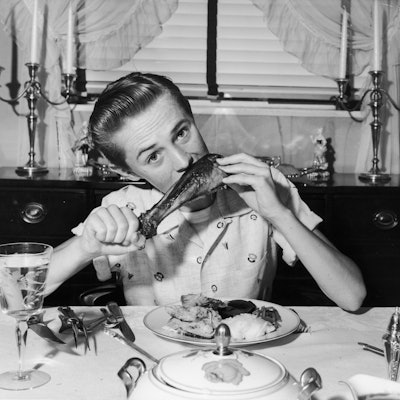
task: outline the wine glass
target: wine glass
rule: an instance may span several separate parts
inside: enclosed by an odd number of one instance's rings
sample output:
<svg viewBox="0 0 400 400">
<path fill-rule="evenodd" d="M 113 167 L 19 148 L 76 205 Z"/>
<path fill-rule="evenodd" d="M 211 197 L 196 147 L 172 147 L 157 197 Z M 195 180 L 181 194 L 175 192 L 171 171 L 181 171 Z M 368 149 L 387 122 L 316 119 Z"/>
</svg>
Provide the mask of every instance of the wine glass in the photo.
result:
<svg viewBox="0 0 400 400">
<path fill-rule="evenodd" d="M 4 313 L 16 319 L 16 334 L 18 354 L 18 369 L 0 374 L 0 389 L 19 390 L 31 389 L 47 383 L 50 379 L 50 375 L 42 371 L 34 370 L 24 370 L 23 363 L 28 327 L 27 322 L 30 317 L 41 312 L 43 304 L 45 284 L 50 260 L 53 250 L 51 246 L 46 244 L 30 242 L 0 244 L 0 307 Z"/>
</svg>

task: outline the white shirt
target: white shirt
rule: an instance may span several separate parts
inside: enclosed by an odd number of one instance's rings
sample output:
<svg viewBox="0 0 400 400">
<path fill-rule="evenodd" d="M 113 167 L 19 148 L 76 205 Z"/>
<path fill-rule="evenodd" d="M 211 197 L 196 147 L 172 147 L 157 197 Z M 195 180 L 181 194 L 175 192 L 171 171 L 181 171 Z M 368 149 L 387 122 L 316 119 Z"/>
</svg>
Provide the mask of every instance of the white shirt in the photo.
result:
<svg viewBox="0 0 400 400">
<path fill-rule="evenodd" d="M 209 211 L 209 221 L 206 228 L 202 231 L 202 240 L 181 211 L 177 210 L 164 219 L 158 227 L 156 236 L 147 240 L 145 249 L 128 253 L 121 256 L 105 256 L 97 258 L 93 262 L 100 280 L 110 279 L 110 269 L 119 269 L 123 280 L 125 297 L 128 304 L 138 305 L 155 304 L 166 304 L 179 301 L 182 294 L 199 293 L 212 297 L 261 298 L 266 300 L 270 298 L 273 280 L 276 272 L 276 242 L 283 250 L 283 257 L 288 264 L 294 264 L 297 257 L 284 237 L 269 223 L 257 213 L 248 207 L 235 191 L 228 189 L 217 191 L 216 199 Z M 297 189 L 277 169 L 272 169 L 275 183 L 280 199 L 296 216 L 305 226 L 312 230 L 321 220 L 299 197 Z M 102 206 L 113 204 L 124 206 L 129 202 L 134 202 L 137 215 L 147 210 L 161 198 L 162 194 L 154 189 L 146 190 L 133 186 L 128 186 L 103 197 Z M 81 224 L 72 231 L 78 235 L 83 228 Z"/>
</svg>

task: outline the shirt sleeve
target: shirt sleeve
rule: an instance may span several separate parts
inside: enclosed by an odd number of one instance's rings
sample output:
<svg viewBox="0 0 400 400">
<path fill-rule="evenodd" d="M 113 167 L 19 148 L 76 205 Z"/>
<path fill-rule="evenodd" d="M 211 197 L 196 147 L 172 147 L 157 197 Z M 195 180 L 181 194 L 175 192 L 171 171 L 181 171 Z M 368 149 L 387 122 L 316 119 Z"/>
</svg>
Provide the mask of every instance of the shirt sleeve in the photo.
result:
<svg viewBox="0 0 400 400">
<path fill-rule="evenodd" d="M 109 260 L 107 256 L 101 256 L 93 259 L 93 265 L 95 269 L 98 280 L 103 282 L 111 279 L 112 275 Z M 124 188 L 115 192 L 113 192 L 103 197 L 101 205 L 102 207 L 106 207 L 111 204 L 115 204 L 119 206 L 126 206 L 127 200 L 124 195 Z M 82 222 L 70 231 L 76 236 L 81 236 L 83 232 L 84 226 L 84 222 Z M 99 207 L 96 207 L 90 212 L 94 212 Z"/>
<path fill-rule="evenodd" d="M 310 210 L 306 203 L 302 200 L 295 185 L 286 178 L 281 172 L 274 168 L 271 168 L 272 175 L 274 180 L 278 195 L 283 204 L 290 209 L 299 220 L 304 225 L 310 230 L 314 230 L 318 224 L 322 223 L 322 218 Z M 289 265 L 293 265 L 297 260 L 297 255 L 285 238 L 276 228 L 272 227 L 274 241 L 283 249 L 282 259 Z"/>
<path fill-rule="evenodd" d="M 136 215 L 139 215 L 155 203 L 163 195 L 156 190 L 145 190 L 139 189 L 131 185 L 110 193 L 102 198 L 101 207 L 106 207 L 112 204 L 123 207 L 130 203 L 134 204 L 135 208 L 134 211 Z M 93 265 L 96 271 L 97 278 L 101 281 L 106 281 L 112 277 L 110 260 L 108 256 L 101 256 L 93 259 Z M 71 230 L 72 233 L 77 236 L 81 236 L 84 228 L 84 222 L 82 222 Z M 90 211 L 94 212 L 98 207 Z"/>
</svg>

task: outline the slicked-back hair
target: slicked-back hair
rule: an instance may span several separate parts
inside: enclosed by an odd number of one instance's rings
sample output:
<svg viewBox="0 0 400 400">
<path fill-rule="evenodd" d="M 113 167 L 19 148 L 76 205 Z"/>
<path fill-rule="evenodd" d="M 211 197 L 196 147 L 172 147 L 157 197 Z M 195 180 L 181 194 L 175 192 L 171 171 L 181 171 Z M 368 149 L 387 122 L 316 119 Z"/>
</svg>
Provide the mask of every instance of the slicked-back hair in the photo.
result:
<svg viewBox="0 0 400 400">
<path fill-rule="evenodd" d="M 180 90 L 169 78 L 159 75 L 147 73 L 133 72 L 107 85 L 105 89 L 100 95 L 95 105 L 89 120 L 88 128 L 88 132 L 93 142 L 95 149 L 104 155 L 109 161 L 123 169 L 129 169 L 126 163 L 126 156 L 124 148 L 120 148 L 113 143 L 113 136 L 118 130 L 122 128 L 127 118 L 133 117 L 148 109 L 157 100 L 165 94 L 169 94 L 189 117 L 193 119 L 191 107 L 188 101 L 183 95 Z"/>
</svg>

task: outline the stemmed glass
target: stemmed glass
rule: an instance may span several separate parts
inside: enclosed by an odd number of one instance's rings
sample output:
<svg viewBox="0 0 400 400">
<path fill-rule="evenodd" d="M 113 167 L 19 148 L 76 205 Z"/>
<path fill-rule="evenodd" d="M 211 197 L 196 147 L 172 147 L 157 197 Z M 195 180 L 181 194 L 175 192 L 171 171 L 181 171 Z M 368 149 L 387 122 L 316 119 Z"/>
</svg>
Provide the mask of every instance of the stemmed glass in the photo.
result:
<svg viewBox="0 0 400 400">
<path fill-rule="evenodd" d="M 0 245 L 0 305 L 3 312 L 16 319 L 16 336 L 18 352 L 18 371 L 11 371 L 0 374 L 0 389 L 19 390 L 31 389 L 47 383 L 50 379 L 50 375 L 42 371 L 34 370 L 24 370 L 23 364 L 28 328 L 27 322 L 30 317 L 41 312 L 43 304 L 45 284 L 50 260 L 53 250 L 51 246 L 46 244 L 30 242 L 19 242 Z"/>
</svg>

